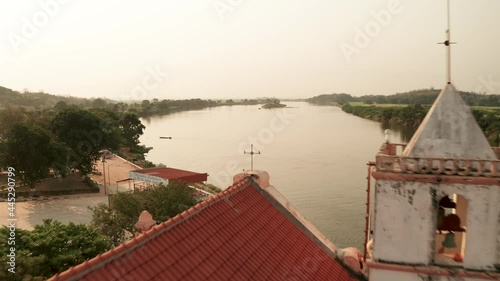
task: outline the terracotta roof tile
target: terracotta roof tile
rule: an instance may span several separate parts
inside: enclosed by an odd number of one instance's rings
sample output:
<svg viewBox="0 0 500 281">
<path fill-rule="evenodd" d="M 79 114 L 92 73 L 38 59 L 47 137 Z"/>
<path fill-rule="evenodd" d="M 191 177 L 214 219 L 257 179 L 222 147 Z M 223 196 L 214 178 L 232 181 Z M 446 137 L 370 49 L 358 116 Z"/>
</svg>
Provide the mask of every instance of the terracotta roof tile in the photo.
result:
<svg viewBox="0 0 500 281">
<path fill-rule="evenodd" d="M 260 188 L 252 179 L 247 178 L 216 196 L 201 203 L 120 246 L 55 276 L 51 280 L 224 280 L 365 280 L 364 277 L 347 269 L 335 256 L 335 250 L 312 230 L 307 227 L 294 211 L 290 211 L 288 202 L 284 204 L 276 199 L 265 189 Z"/>
</svg>

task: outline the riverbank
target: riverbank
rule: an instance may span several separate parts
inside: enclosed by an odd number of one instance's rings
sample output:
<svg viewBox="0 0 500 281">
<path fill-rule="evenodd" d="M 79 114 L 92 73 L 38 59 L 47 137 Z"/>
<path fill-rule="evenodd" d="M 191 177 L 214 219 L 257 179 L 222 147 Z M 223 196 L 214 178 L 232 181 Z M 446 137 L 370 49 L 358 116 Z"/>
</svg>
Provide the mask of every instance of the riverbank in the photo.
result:
<svg viewBox="0 0 500 281">
<path fill-rule="evenodd" d="M 384 104 L 370 105 L 359 103 L 347 103 L 341 107 L 343 111 L 363 118 L 379 122 L 384 122 L 393 125 L 409 127 L 414 128 L 418 127 L 429 110 L 430 106 L 426 105 L 412 105 L 390 104 Z"/>
</svg>

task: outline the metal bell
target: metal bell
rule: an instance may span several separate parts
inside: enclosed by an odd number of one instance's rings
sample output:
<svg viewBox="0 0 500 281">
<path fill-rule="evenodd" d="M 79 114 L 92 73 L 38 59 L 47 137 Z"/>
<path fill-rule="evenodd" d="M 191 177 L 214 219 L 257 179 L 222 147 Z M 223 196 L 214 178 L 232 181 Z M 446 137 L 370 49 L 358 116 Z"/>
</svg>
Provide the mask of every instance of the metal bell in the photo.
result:
<svg viewBox="0 0 500 281">
<path fill-rule="evenodd" d="M 457 246 L 455 240 L 455 234 L 451 232 L 447 234 L 446 235 L 444 241 L 442 242 L 442 246 L 446 248 L 456 248 Z"/>
</svg>

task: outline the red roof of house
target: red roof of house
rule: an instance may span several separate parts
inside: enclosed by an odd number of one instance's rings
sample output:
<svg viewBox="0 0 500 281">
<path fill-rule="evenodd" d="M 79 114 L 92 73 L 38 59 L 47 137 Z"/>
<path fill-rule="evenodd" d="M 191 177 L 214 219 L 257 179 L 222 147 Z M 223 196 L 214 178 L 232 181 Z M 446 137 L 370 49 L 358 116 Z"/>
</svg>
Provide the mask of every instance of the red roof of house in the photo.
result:
<svg viewBox="0 0 500 281">
<path fill-rule="evenodd" d="M 208 173 L 198 173 L 179 169 L 163 167 L 158 167 L 156 168 L 150 168 L 131 171 L 132 172 L 144 174 L 152 176 L 169 180 L 178 180 L 191 183 L 207 181 Z"/>
<path fill-rule="evenodd" d="M 332 244 L 327 240 L 288 203 L 272 186 L 262 188 L 249 176 L 214 197 L 202 202 L 188 210 L 121 245 L 109 251 L 53 277 L 50 280 L 171 280 L 335 280 L 343 281 L 367 279 L 347 268 L 336 256 L 336 251 Z"/>
</svg>

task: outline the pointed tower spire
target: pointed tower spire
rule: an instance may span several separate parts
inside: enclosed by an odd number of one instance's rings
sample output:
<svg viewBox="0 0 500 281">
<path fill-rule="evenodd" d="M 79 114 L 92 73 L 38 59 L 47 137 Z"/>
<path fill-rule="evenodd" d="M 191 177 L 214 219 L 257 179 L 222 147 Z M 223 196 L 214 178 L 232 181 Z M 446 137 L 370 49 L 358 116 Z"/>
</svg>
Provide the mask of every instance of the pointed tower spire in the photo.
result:
<svg viewBox="0 0 500 281">
<path fill-rule="evenodd" d="M 438 44 L 444 44 L 447 50 L 447 84 L 441 92 L 411 140 L 403 153 L 404 156 L 417 157 L 451 158 L 490 159 L 497 159 L 496 155 L 493 151 L 481 129 L 467 106 L 457 92 L 451 81 L 451 44 L 457 44 L 451 41 L 450 22 L 450 1 L 447 0 L 447 28 L 446 32 L 447 36 L 446 41 Z"/>
<path fill-rule="evenodd" d="M 497 158 L 485 136 L 468 107 L 457 92 L 452 84 L 447 84 L 441 92 L 404 151 L 402 155 L 412 157 L 439 158 L 485 159 L 492 160 Z"/>
</svg>

